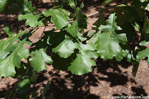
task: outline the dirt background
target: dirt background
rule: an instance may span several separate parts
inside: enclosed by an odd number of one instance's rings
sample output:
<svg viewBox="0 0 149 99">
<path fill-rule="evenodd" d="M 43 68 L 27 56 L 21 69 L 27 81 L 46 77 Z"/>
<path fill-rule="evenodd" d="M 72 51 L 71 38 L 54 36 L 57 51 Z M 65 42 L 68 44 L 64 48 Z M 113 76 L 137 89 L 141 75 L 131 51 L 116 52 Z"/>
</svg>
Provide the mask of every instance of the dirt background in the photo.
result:
<svg viewBox="0 0 149 99">
<path fill-rule="evenodd" d="M 114 96 L 148 96 L 149 99 L 149 67 L 146 61 L 147 60 L 141 60 L 139 66 L 139 68 L 137 74 L 135 78 L 132 76 L 132 64 L 128 63 L 125 58 L 120 62 L 118 62 L 114 60 L 107 60 L 97 59 L 97 66 L 93 67 L 93 72 L 91 73 L 85 74 L 81 76 L 74 75 L 67 71 L 59 71 L 55 69 L 51 66 L 47 65 L 47 70 L 43 71 L 37 75 L 37 81 L 36 83 L 32 83 L 29 94 L 33 91 L 39 89 L 44 89 L 48 81 L 50 82 L 50 88 L 45 96 L 49 96 L 52 92 L 54 96 L 54 99 L 107 99 L 105 98 L 111 99 L 113 95 Z M 117 0 L 115 0 L 105 7 L 101 5 L 104 0 L 84 0 L 85 6 L 83 9 L 83 13 L 87 15 L 90 15 L 98 11 L 100 13 L 88 17 L 88 27 L 89 28 L 84 31 L 86 32 L 92 29 L 92 25 L 98 18 L 99 14 L 103 13 L 106 18 L 114 9 L 114 7 L 120 2 Z M 13 27 L 15 32 L 16 31 L 16 27 L 18 27 L 22 29 L 25 29 L 24 21 L 19 22 L 17 19 L 17 15 L 0 14 L 0 39 L 8 38 L 7 37 L 7 36 L 2 29 L 4 25 L 4 23 L 8 22 L 8 23 L 12 24 L 12 29 Z M 5 94 L 8 89 L 12 90 L 14 86 L 17 81 L 17 79 L 13 79 L 12 77 L 7 77 L 9 78 L 0 78 L 0 99 L 4 99 Z M 35 0 L 34 4 L 37 8 L 36 14 L 37 13 L 38 13 L 54 6 L 54 0 L 45 0 L 41 1 Z M 35 42 L 39 40 L 38 37 L 40 37 L 42 33 L 43 29 L 43 27 L 42 27 L 30 38 L 32 42 Z M 53 24 L 49 24 L 45 31 L 50 30 L 54 27 Z M 38 99 L 42 99 L 42 98 L 41 94 L 38 94 Z"/>
</svg>

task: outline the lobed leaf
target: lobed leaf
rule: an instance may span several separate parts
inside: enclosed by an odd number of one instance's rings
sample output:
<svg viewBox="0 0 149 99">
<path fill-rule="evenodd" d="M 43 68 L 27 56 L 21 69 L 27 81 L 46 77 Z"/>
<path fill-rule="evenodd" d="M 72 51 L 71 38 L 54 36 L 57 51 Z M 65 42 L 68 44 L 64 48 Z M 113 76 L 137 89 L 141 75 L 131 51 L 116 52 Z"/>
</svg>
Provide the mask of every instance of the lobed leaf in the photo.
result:
<svg viewBox="0 0 149 99">
<path fill-rule="evenodd" d="M 41 21 L 43 20 L 39 20 L 40 16 L 41 15 L 36 15 L 35 13 L 36 7 L 32 7 L 32 2 L 27 0 L 22 1 L 20 2 L 23 3 L 23 10 L 21 14 L 19 15 L 18 19 L 21 20 L 27 20 L 26 23 L 26 25 L 28 25 L 32 27 L 36 27 L 37 25 L 42 26 L 45 24 Z"/>
<path fill-rule="evenodd" d="M 65 29 L 66 31 L 74 37 L 77 37 L 78 31 L 78 24 L 77 20 L 73 22 L 71 26 Z"/>
<path fill-rule="evenodd" d="M 39 21 L 40 16 L 38 15 L 28 14 L 22 15 L 24 14 L 20 14 L 18 18 L 18 20 L 22 20 L 27 19 L 26 21 L 26 25 L 28 25 L 32 27 L 36 27 L 37 25 L 42 26 L 45 24 L 42 22 L 42 20 Z"/>
<path fill-rule="evenodd" d="M 96 64 L 96 62 L 90 58 L 97 58 L 98 56 L 96 52 L 92 52 L 91 50 L 95 51 L 94 50 L 94 46 L 93 45 L 89 45 L 88 43 L 88 45 L 84 45 L 80 43 L 79 46 L 80 46 L 79 48 L 79 52 L 81 52 L 77 54 L 76 59 L 75 58 L 73 62 L 71 62 L 71 64 L 68 68 L 67 70 L 71 71 L 72 73 L 78 75 L 82 75 L 84 74 L 92 71 L 92 66 L 95 66 Z"/>
<path fill-rule="evenodd" d="M 99 28 L 99 29 L 102 33 L 101 32 L 98 36 L 98 39 L 96 43 L 97 48 L 97 52 L 100 56 L 101 58 L 106 59 L 113 59 L 113 57 L 118 57 L 116 56 L 122 55 L 122 49 L 120 45 L 120 43 L 124 44 L 128 41 L 127 40 L 126 34 L 117 34 L 116 35 L 115 30 L 121 30 L 121 29 L 118 25 L 117 27 L 116 21 L 115 23 L 116 18 L 115 14 L 111 14 L 108 20 L 106 21 L 107 25 L 101 25 Z"/>
<path fill-rule="evenodd" d="M 90 58 L 97 58 L 98 56 L 96 52 L 91 52 L 95 50 L 95 47 L 94 46 L 89 44 L 87 45 L 81 44 L 80 42 L 79 47 L 80 45 L 79 50 L 80 53 L 77 54 L 76 59 L 75 58 L 73 62 L 71 62 L 71 64 L 68 68 L 67 70 L 71 71 L 72 73 L 78 75 L 82 75 L 84 74 L 92 71 L 92 66 L 95 66 L 96 64 L 96 62 Z"/>
<path fill-rule="evenodd" d="M 66 26 L 68 25 L 69 17 L 67 16 L 62 12 L 60 11 L 63 9 L 50 9 L 48 10 L 47 10 L 43 12 L 42 12 L 44 16 L 48 17 L 51 16 L 51 23 L 52 21 L 55 25 L 57 29 L 61 29 Z M 68 13 L 67 14 L 68 16 Z"/>
<path fill-rule="evenodd" d="M 27 59 L 28 55 L 30 54 L 29 51 L 30 50 L 25 49 L 23 45 L 24 44 L 26 39 L 21 40 L 23 41 L 18 41 L 18 43 L 15 43 L 16 38 L 20 37 L 19 36 L 24 34 L 26 32 L 23 32 L 18 34 L 16 35 L 18 36 L 14 36 L 10 38 L 9 39 L 4 41 L 0 43 L 1 48 L 0 49 L 0 55 L 3 55 L 0 58 L 0 76 L 8 77 L 9 76 L 14 76 L 16 72 L 15 69 L 15 67 L 20 68 L 20 64 L 22 59 L 25 58 L 23 59 Z"/>
<path fill-rule="evenodd" d="M 44 50 L 45 49 L 41 49 L 34 51 L 30 54 L 34 55 L 29 59 L 30 62 L 32 67 L 33 67 L 35 71 L 39 72 L 46 69 L 46 65 L 45 62 L 50 63 L 48 64 L 52 64 L 53 61 L 52 61 L 51 57 L 46 54 Z"/>
<path fill-rule="evenodd" d="M 57 46 L 57 47 L 52 49 L 53 52 L 59 52 L 57 53 L 61 56 L 60 57 L 66 58 L 70 56 L 70 55 L 75 51 L 73 50 L 77 48 L 77 44 L 72 41 L 71 39 L 67 38 L 62 42 Z"/>
<path fill-rule="evenodd" d="M 77 57 L 71 64 L 68 68 L 68 70 L 72 72 L 72 74 L 81 75 L 92 71 L 91 65 L 92 66 L 96 65 L 95 61 L 94 61 L 91 59 L 90 58 L 88 55 L 84 54 L 77 54 Z"/>
</svg>

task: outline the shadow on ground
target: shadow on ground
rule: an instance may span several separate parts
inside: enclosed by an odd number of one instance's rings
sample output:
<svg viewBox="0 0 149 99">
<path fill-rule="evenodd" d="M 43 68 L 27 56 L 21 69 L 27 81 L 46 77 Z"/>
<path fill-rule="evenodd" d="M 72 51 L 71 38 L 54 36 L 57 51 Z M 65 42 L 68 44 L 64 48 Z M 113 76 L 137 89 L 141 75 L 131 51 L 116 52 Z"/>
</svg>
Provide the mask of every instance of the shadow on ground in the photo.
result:
<svg viewBox="0 0 149 99">
<path fill-rule="evenodd" d="M 103 97 L 102 94 L 99 93 L 100 91 L 106 95 L 112 94 L 110 95 L 113 96 L 127 96 L 131 95 L 124 92 L 126 90 L 121 89 L 121 86 L 125 86 L 126 87 L 128 82 L 135 85 L 130 88 L 130 91 L 132 91 L 132 96 L 147 96 L 147 94 L 144 89 L 142 85 L 138 85 L 136 81 L 132 78 L 127 75 L 127 72 L 122 72 L 122 69 L 120 69 L 119 65 L 124 68 L 128 68 L 131 64 L 130 64 L 125 60 L 120 61 L 122 62 L 117 62 L 114 60 L 110 60 L 106 61 L 99 59 L 98 59 L 96 67 L 93 67 L 93 72 L 91 73 L 85 74 L 81 76 L 74 75 L 67 71 L 63 72 L 59 72 L 59 71 L 55 69 L 51 69 L 50 71 L 43 71 L 42 73 L 38 74 L 37 81 L 36 83 L 32 83 L 32 85 L 30 89 L 25 93 L 32 94 L 32 92 L 37 90 L 40 89 L 44 89 L 48 81 L 50 82 L 50 88 L 45 95 L 47 97 L 49 97 L 50 94 L 48 93 L 52 93 L 54 95 L 54 99 L 91 99 L 91 98 L 95 99 L 99 99 Z M 113 90 L 115 86 L 119 86 L 119 87 L 122 91 L 119 92 L 119 91 L 108 93 L 111 90 L 104 90 L 106 89 L 113 88 Z M 4 98 L 5 92 L 6 94 L 6 89 L 3 89 L 0 94 L 0 98 Z M 13 86 L 7 86 L 8 90 L 9 88 L 11 91 L 15 84 L 11 85 Z M 41 99 L 42 97 L 43 96 L 39 94 L 37 98 L 37 99 Z M 18 93 L 17 95 L 16 93 L 16 97 L 19 97 Z M 106 83 L 102 84 L 103 80 Z M 49 79 L 47 75 L 51 75 L 49 77 Z M 91 88 L 92 86 L 92 90 Z"/>
</svg>

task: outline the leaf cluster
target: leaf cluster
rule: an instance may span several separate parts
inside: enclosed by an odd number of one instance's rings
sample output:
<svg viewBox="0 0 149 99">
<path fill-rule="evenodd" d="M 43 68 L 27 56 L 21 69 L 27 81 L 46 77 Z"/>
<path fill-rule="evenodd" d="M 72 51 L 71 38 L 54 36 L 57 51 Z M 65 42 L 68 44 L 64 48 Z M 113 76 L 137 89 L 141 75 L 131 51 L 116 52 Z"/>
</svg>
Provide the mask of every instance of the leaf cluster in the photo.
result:
<svg viewBox="0 0 149 99">
<path fill-rule="evenodd" d="M 25 24 L 31 27 L 24 31 L 19 31 L 19 33 L 13 33 L 9 25 L 5 25 L 4 29 L 5 33 L 9 36 L 6 40 L 0 40 L 0 77 L 8 77 L 10 76 L 18 78 L 20 82 L 17 84 L 16 89 L 17 94 L 24 94 L 27 90 L 28 87 L 30 87 L 31 83 L 36 81 L 36 74 L 46 69 L 46 64 L 52 64 L 55 69 L 71 71 L 72 74 L 81 75 L 92 71 L 92 66 L 96 66 L 96 62 L 94 59 L 99 57 L 103 59 L 115 59 L 120 62 L 124 57 L 125 58 L 134 65 L 133 71 L 133 75 L 135 76 L 138 68 L 139 61 L 149 56 L 149 48 L 145 48 L 149 43 L 148 32 L 149 34 L 149 28 L 148 9 L 148 0 L 130 0 L 128 1 L 124 0 L 121 4 L 116 6 L 114 13 L 110 14 L 109 18 L 106 21 L 103 14 L 100 15 L 98 20 L 93 24 L 94 28 L 88 32 L 86 37 L 83 36 L 84 31 L 87 27 L 87 21 L 88 17 L 82 13 L 83 2 L 78 8 L 77 0 L 55 0 L 61 6 L 54 7 L 40 13 L 36 15 L 36 7 L 32 7 L 32 2 L 28 0 L 0 0 L 0 13 L 7 11 L 11 14 L 19 13 L 18 20 L 25 20 Z M 47 26 L 47 21 L 54 22 L 55 28 L 49 31 L 43 31 L 43 35 L 38 42 L 33 43 L 28 38 L 41 26 Z M 68 6 L 73 9 L 75 13 L 73 15 L 63 7 Z M 140 39 L 136 45 L 134 37 L 139 33 L 141 35 Z M 106 0 L 102 5 L 106 5 L 113 0 Z M 31 48 L 25 48 L 24 44 L 28 44 Z M 126 5 L 126 3 L 131 1 L 131 5 Z M 8 91 L 9 92 L 6 94 L 13 93 Z M 45 92 L 42 93 L 45 94 Z"/>
</svg>

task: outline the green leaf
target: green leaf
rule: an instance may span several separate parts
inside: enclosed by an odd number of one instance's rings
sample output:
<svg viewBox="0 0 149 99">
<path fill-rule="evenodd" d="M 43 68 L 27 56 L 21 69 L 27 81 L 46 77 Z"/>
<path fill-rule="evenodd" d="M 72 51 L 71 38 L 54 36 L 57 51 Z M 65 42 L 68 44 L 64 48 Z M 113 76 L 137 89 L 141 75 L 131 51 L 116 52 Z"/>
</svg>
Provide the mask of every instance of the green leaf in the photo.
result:
<svg viewBox="0 0 149 99">
<path fill-rule="evenodd" d="M 149 65 L 149 48 L 146 49 L 141 51 L 137 54 L 137 59 L 140 60 L 145 58 L 148 57 L 148 60 L 147 61 Z"/>
<path fill-rule="evenodd" d="M 90 58 L 93 58 L 91 57 L 86 53 L 82 52 L 83 53 L 77 54 L 77 58 L 72 62 L 71 63 L 71 64 L 68 68 L 68 70 L 72 72 L 72 74 L 81 75 L 85 74 L 86 73 L 93 71 L 92 70 L 91 66 L 95 66 L 96 64 L 96 62 Z"/>
<path fill-rule="evenodd" d="M 79 52 L 81 53 L 78 53 L 76 59 L 75 58 L 73 62 L 71 62 L 71 64 L 68 68 L 67 70 L 71 71 L 73 75 L 74 74 L 78 75 L 82 75 L 84 74 L 92 71 L 92 66 L 95 66 L 96 64 L 96 62 L 90 58 L 97 58 L 98 56 L 96 52 L 92 52 L 95 50 L 95 46 L 93 44 L 89 44 L 85 45 L 80 43 L 79 46 L 80 46 L 79 48 Z"/>
<path fill-rule="evenodd" d="M 80 51 L 84 51 L 88 50 L 92 51 L 96 50 L 95 44 L 85 44 L 87 45 L 80 43 L 79 44 L 79 49 Z"/>
<path fill-rule="evenodd" d="M 78 40 L 82 42 L 86 40 L 87 38 L 82 36 L 82 34 L 78 32 L 77 34 Z"/>
<path fill-rule="evenodd" d="M 0 0 L 0 13 L 4 12 L 6 8 L 7 0 Z"/>
<path fill-rule="evenodd" d="M 9 53 L 10 52 L 6 50 L 9 48 L 9 49 L 14 46 L 14 38 L 12 37 L 10 38 L 9 38 L 6 40 L 0 42 L 0 47 L 1 45 L 0 50 L 0 60 L 5 58 Z"/>
<path fill-rule="evenodd" d="M 70 0 L 68 6 L 69 4 L 71 8 L 74 9 L 76 8 L 76 4 L 75 4 L 74 0 Z"/>
<path fill-rule="evenodd" d="M 42 26 L 44 26 L 44 22 L 43 24 L 42 20 L 39 21 L 40 16 L 39 15 L 27 14 L 24 15 L 20 14 L 18 18 L 18 20 L 21 20 L 19 21 L 26 19 L 28 19 L 26 21 L 26 25 L 28 25 L 32 27 L 36 27 L 37 25 Z"/>
<path fill-rule="evenodd" d="M 59 12 L 63 15 L 66 16 L 70 16 L 70 12 L 67 10 L 62 8 L 58 8 Z"/>
<path fill-rule="evenodd" d="M 18 94 L 22 94 L 29 89 L 29 88 L 31 84 L 30 80 L 28 79 L 24 79 L 18 83 L 15 89 Z"/>
<path fill-rule="evenodd" d="M 104 6 L 111 2 L 113 0 L 105 0 L 103 3 Z"/>
<path fill-rule="evenodd" d="M 77 49 L 79 50 L 75 50 L 74 53 L 70 54 L 72 55 L 67 58 L 62 58 L 58 55 L 54 53 L 52 54 L 53 64 L 54 68 L 62 70 L 66 70 L 66 68 L 69 72 L 70 71 L 74 74 L 81 75 L 85 73 L 91 72 L 92 70 L 92 66 L 95 66 L 96 64 L 97 63 L 93 60 L 91 59 L 93 58 L 97 58 L 98 56 L 99 55 L 95 52 L 93 51 L 96 50 L 96 46 L 95 48 L 94 44 L 84 44 L 80 43 L 77 45 Z"/>
<path fill-rule="evenodd" d="M 149 41 L 143 41 L 139 43 L 140 46 L 144 46 L 149 45 Z"/>
<path fill-rule="evenodd" d="M 84 3 L 82 2 L 80 5 L 81 10 L 84 6 Z"/>
<path fill-rule="evenodd" d="M 39 20 L 40 16 L 41 15 L 36 15 L 35 13 L 36 7 L 32 7 L 32 2 L 27 0 L 24 0 L 24 3 L 22 0 L 21 2 L 23 5 L 23 10 L 21 14 L 19 15 L 18 20 L 27 20 L 26 23 L 26 25 L 28 25 L 32 27 L 36 27 L 37 25 L 42 26 L 45 24 L 41 21 L 43 20 Z"/>
<path fill-rule="evenodd" d="M 77 48 L 77 44 L 73 42 L 70 38 L 66 38 L 63 42 L 60 43 L 57 47 L 52 49 L 54 51 L 52 52 L 56 52 L 61 56 L 59 57 L 65 58 L 69 57 L 73 52 L 74 54 L 74 49 Z"/>
<path fill-rule="evenodd" d="M 97 42 L 99 34 L 100 34 L 100 31 L 98 32 L 92 37 L 90 37 L 92 38 L 88 40 L 87 43 L 91 43 L 95 44 Z"/>
<path fill-rule="evenodd" d="M 78 24 L 77 20 L 73 22 L 71 26 L 65 29 L 66 31 L 74 37 L 77 37 L 78 31 Z"/>
<path fill-rule="evenodd" d="M 108 20 L 106 21 L 107 25 L 101 25 L 99 28 L 99 29 L 102 33 L 101 32 L 98 36 L 98 39 L 96 43 L 97 48 L 97 52 L 100 56 L 101 58 L 106 59 L 114 59 L 112 58 L 122 54 L 122 49 L 119 43 L 125 44 L 127 41 L 126 34 L 117 34 L 116 35 L 115 30 L 121 30 L 121 29 L 118 25 L 117 27 L 116 21 L 115 23 L 116 18 L 115 14 L 111 14 Z"/>
<path fill-rule="evenodd" d="M 87 35 L 88 37 L 92 37 L 96 32 L 95 30 L 89 30 L 88 34 Z"/>
<path fill-rule="evenodd" d="M 23 5 L 24 9 L 23 7 L 23 12 L 26 14 L 36 14 L 34 13 L 36 9 L 36 7 L 32 7 L 32 2 L 27 0 L 24 0 L 20 2 L 23 3 L 24 7 Z"/>
<path fill-rule="evenodd" d="M 143 3 L 144 2 L 148 2 L 148 0 L 139 0 Z"/>
<path fill-rule="evenodd" d="M 15 54 L 12 54 L 6 58 L 2 60 L 0 60 L 0 74 L 1 78 L 2 76 L 6 77 L 6 78 L 10 76 L 14 76 L 16 72 L 15 69 L 15 67 L 19 67 L 17 68 L 21 67 L 19 66 L 20 64 L 19 63 L 21 62 L 21 58 Z"/>
<path fill-rule="evenodd" d="M 14 34 L 15 33 L 12 33 L 11 29 L 11 25 L 9 24 L 5 24 L 3 30 L 4 30 L 6 34 L 10 36 Z"/>
<path fill-rule="evenodd" d="M 45 49 L 41 49 L 34 51 L 30 54 L 34 55 L 29 59 L 30 62 L 32 67 L 33 67 L 35 71 L 39 72 L 46 69 L 46 65 L 45 62 L 50 63 L 48 64 L 52 64 L 53 61 L 52 61 L 51 57 L 46 54 L 44 50 Z"/>
<path fill-rule="evenodd" d="M 136 31 L 140 31 L 140 25 L 139 24 L 135 22 L 134 25 Z"/>
<path fill-rule="evenodd" d="M 69 17 L 62 14 L 62 12 L 58 9 L 50 9 L 48 10 L 47 10 L 43 12 L 42 12 L 44 16 L 49 17 L 47 16 L 51 16 L 51 23 L 52 21 L 55 25 L 57 29 L 61 29 L 66 26 L 68 25 Z M 62 9 L 61 8 L 61 10 L 62 10 Z"/>
<path fill-rule="evenodd" d="M 10 40 L 8 37 L 8 40 L 6 40 L 1 43 L 0 44 L 1 48 L 0 49 L 0 55 L 4 55 L 5 56 L 1 56 L 0 59 L 0 76 L 8 77 L 9 76 L 14 76 L 16 72 L 15 69 L 15 67 L 20 68 L 20 64 L 22 59 L 25 58 L 26 60 L 29 54 L 29 50 L 25 49 L 23 45 L 24 44 L 26 39 L 25 39 L 21 41 L 17 41 L 19 42 L 15 44 L 15 42 L 13 41 L 17 40 L 17 36 L 18 38 L 19 36 L 24 34 L 26 32 L 22 32 L 15 36 L 10 38 Z"/>
<path fill-rule="evenodd" d="M 149 10 L 149 4 L 147 4 L 146 9 Z"/>
</svg>

